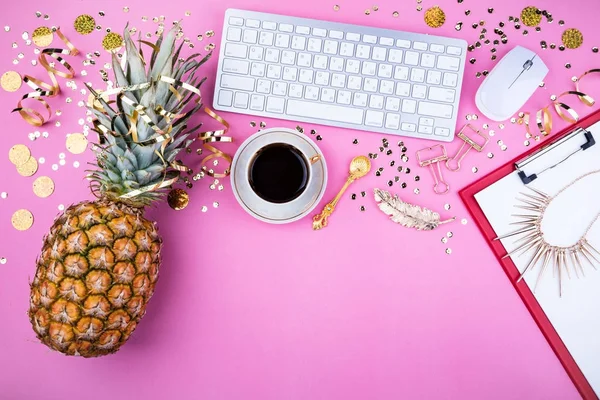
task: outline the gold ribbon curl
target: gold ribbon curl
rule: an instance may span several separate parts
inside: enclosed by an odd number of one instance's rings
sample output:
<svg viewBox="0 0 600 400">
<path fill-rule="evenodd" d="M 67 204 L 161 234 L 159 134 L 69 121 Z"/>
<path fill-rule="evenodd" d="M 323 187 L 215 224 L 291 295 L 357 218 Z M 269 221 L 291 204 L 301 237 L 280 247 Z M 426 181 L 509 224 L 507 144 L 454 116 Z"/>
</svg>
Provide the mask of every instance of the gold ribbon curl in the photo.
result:
<svg viewBox="0 0 600 400">
<path fill-rule="evenodd" d="M 35 91 L 25 94 L 19 101 L 16 108 L 11 112 L 18 112 L 25 121 L 34 126 L 41 126 L 52 117 L 52 111 L 50 105 L 43 97 L 51 98 L 57 96 L 60 92 L 60 88 L 56 76 L 71 80 L 75 76 L 75 72 L 72 66 L 60 55 L 70 55 L 75 57 L 79 52 L 60 30 L 58 27 L 55 32 L 66 45 L 68 49 L 52 48 L 47 48 L 42 50 L 38 58 L 38 62 L 47 72 L 51 80 L 51 84 L 42 81 L 26 74 L 23 81 Z M 46 118 L 38 111 L 30 107 L 26 107 L 22 104 L 29 99 L 40 102 L 45 108 L 48 115 Z M 55 61 L 61 64 L 68 72 L 60 71 L 54 67 Z M 48 57 L 52 57 L 54 60 L 50 61 Z"/>
</svg>

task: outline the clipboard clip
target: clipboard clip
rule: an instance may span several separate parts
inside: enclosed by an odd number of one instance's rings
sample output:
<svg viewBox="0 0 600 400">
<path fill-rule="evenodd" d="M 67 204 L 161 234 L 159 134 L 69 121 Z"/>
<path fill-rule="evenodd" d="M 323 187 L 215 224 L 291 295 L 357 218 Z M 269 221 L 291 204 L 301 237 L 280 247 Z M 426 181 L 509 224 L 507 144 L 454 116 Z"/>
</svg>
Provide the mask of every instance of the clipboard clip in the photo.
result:
<svg viewBox="0 0 600 400">
<path fill-rule="evenodd" d="M 422 149 L 416 152 L 417 161 L 421 167 L 429 167 L 434 180 L 434 192 L 437 194 L 444 194 L 448 192 L 450 188 L 448 184 L 444 180 L 441 169 L 440 163 L 448 160 L 446 149 L 441 143 L 433 146 Z M 433 156 L 424 160 L 422 158 L 422 153 L 429 153 L 434 152 Z"/>
<path fill-rule="evenodd" d="M 464 141 L 457 152 L 453 157 L 446 160 L 446 167 L 452 172 L 460 170 L 462 161 L 467 154 L 472 148 L 480 153 L 489 141 L 489 137 L 479 131 L 470 124 L 466 124 L 457 134 L 457 137 Z M 472 137 L 469 137 L 464 131 L 468 128 L 476 134 Z M 479 142 L 479 143 L 475 141 L 475 136 L 478 136 Z"/>
<path fill-rule="evenodd" d="M 561 139 L 551 143 L 525 158 L 516 163 L 515 162 L 515 167 L 518 172 L 518 175 L 525 186 L 533 181 L 544 172 L 557 166 L 564 162 L 574 155 L 581 151 L 584 151 L 596 144 L 595 138 L 594 138 L 592 133 L 583 128 L 578 128 L 573 131 Z M 563 144 L 569 140 L 581 134 L 582 132 L 586 139 L 586 143 L 582 144 L 579 148 L 554 164 L 547 167 L 539 172 L 528 175 L 522 170 L 526 165 Z"/>
</svg>

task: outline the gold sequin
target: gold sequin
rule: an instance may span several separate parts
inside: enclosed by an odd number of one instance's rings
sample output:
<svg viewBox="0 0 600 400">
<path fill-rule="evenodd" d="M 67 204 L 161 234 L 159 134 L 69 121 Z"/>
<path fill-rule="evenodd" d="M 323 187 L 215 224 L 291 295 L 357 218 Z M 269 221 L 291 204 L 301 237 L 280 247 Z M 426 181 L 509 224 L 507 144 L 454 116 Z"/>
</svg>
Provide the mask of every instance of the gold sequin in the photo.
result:
<svg viewBox="0 0 600 400">
<path fill-rule="evenodd" d="M 24 231 L 29 229 L 33 224 L 33 216 L 31 212 L 25 209 L 18 210 L 12 215 L 11 222 L 14 228 L 20 231 Z"/>
<path fill-rule="evenodd" d="M 87 138 L 83 134 L 79 133 L 73 133 L 66 138 L 66 147 L 68 151 L 74 154 L 81 154 L 86 150 L 88 142 Z"/>
<path fill-rule="evenodd" d="M 174 189 L 169 192 L 167 197 L 167 201 L 170 207 L 175 210 L 181 210 L 187 207 L 189 200 L 189 195 L 185 190 L 181 189 Z"/>
<path fill-rule="evenodd" d="M 32 39 L 35 45 L 39 47 L 44 47 L 48 46 L 52 43 L 53 39 L 53 33 L 51 29 L 45 26 L 43 26 L 35 29 L 32 33 Z"/>
<path fill-rule="evenodd" d="M 562 41 L 565 47 L 571 49 L 575 49 L 581 46 L 583 42 L 583 35 L 579 30 L 575 28 L 571 28 L 564 31 L 562 35 Z"/>
<path fill-rule="evenodd" d="M 424 15 L 424 19 L 426 23 L 429 27 L 435 28 L 439 28 L 444 24 L 446 17 L 444 12 L 439 6 L 435 6 L 426 10 Z"/>
<path fill-rule="evenodd" d="M 9 160 L 16 166 L 21 165 L 28 161 L 31 156 L 30 150 L 26 145 L 19 144 L 12 147 L 9 151 Z"/>
<path fill-rule="evenodd" d="M 521 20 L 526 26 L 534 27 L 540 24 L 542 19 L 542 15 L 539 11 L 537 7 L 529 6 L 524 8 L 521 12 Z"/>
<path fill-rule="evenodd" d="M 123 45 L 123 37 L 119 34 L 112 32 L 111 32 L 106 35 L 102 41 L 102 45 L 105 50 L 110 52 L 114 52 L 119 50 Z"/>
<path fill-rule="evenodd" d="M 95 20 L 91 15 L 84 14 L 77 17 L 74 22 L 74 27 L 77 32 L 83 35 L 87 35 L 94 31 L 96 24 Z"/>
<path fill-rule="evenodd" d="M 5 91 L 10 92 L 15 92 L 21 87 L 22 83 L 22 79 L 19 73 L 12 71 L 6 71 L 0 79 L 0 84 Z"/>
<path fill-rule="evenodd" d="M 28 177 L 34 175 L 37 171 L 38 167 L 38 163 L 36 159 L 34 157 L 30 157 L 25 163 L 18 165 L 17 166 L 17 172 L 22 176 Z"/>
<path fill-rule="evenodd" d="M 33 183 L 33 191 L 35 195 L 41 198 L 45 198 L 50 196 L 54 192 L 55 186 L 54 181 L 50 178 L 46 176 L 41 176 L 36 179 Z"/>
<path fill-rule="evenodd" d="M 340 6 L 336 4 L 336 5 L 333 6 L 333 10 L 335 11 L 339 11 L 340 10 Z"/>
</svg>

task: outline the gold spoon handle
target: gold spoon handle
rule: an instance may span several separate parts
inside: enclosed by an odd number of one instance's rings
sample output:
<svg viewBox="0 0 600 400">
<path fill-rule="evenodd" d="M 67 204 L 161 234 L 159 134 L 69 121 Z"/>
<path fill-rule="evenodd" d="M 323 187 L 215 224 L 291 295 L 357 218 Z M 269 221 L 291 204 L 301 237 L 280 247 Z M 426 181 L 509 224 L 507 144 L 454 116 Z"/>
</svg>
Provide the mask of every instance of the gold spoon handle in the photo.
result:
<svg viewBox="0 0 600 400">
<path fill-rule="evenodd" d="M 321 213 L 318 214 L 313 217 L 313 230 L 319 230 L 327 226 L 327 222 L 328 217 L 332 214 L 335 209 L 336 205 L 345 191 L 346 191 L 349 186 L 355 179 L 353 176 L 350 176 L 345 183 L 334 199 L 327 204 L 326 205 Z"/>
</svg>

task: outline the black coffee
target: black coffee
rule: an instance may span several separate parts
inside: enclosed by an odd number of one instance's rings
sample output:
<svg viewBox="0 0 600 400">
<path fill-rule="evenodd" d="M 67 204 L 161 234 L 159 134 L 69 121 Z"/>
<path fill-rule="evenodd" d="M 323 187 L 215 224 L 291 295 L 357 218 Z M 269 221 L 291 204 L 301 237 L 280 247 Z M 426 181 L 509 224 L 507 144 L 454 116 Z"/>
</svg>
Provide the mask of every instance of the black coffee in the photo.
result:
<svg viewBox="0 0 600 400">
<path fill-rule="evenodd" d="M 290 145 L 282 143 L 275 143 L 264 147 L 258 151 L 250 165 L 249 172 L 249 182 L 256 194 L 265 200 L 274 203 L 285 203 L 293 200 L 302 194 L 305 189 L 309 179 L 309 169 L 305 157 L 294 147 Z"/>
</svg>

